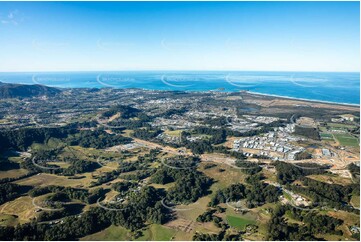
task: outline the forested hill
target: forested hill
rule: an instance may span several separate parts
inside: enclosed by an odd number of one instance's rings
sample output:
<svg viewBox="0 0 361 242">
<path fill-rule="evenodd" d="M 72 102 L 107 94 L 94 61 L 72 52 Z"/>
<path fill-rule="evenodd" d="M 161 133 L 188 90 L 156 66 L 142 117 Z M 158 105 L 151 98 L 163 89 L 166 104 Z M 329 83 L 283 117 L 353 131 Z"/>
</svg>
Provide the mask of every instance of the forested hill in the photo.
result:
<svg viewBox="0 0 361 242">
<path fill-rule="evenodd" d="M 30 85 L 18 84 L 4 83 L 0 82 L 0 98 L 25 98 L 37 96 L 52 96 L 56 94 L 61 92 L 62 91 L 56 88 L 40 85 Z"/>
</svg>

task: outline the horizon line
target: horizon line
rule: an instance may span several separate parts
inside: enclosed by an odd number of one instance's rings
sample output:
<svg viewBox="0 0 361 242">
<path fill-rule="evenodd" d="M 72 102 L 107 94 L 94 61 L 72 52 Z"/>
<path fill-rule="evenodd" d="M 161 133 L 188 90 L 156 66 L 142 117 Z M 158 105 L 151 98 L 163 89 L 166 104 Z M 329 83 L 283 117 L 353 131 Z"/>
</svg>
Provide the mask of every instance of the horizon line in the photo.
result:
<svg viewBox="0 0 361 242">
<path fill-rule="evenodd" d="M 220 69 L 214 70 L 208 70 L 186 69 L 172 69 L 168 70 L 162 69 L 135 69 L 137 70 L 131 69 L 133 70 L 41 70 L 37 71 L 33 70 L 29 71 L 25 71 L 21 70 L 17 71 L 0 71 L 0 73 L 50 73 L 73 72 L 163 72 L 198 72 L 252 72 L 298 72 L 319 73 L 360 73 L 360 70 L 352 71 L 336 71 L 314 70 L 231 70 L 218 70 Z"/>
</svg>

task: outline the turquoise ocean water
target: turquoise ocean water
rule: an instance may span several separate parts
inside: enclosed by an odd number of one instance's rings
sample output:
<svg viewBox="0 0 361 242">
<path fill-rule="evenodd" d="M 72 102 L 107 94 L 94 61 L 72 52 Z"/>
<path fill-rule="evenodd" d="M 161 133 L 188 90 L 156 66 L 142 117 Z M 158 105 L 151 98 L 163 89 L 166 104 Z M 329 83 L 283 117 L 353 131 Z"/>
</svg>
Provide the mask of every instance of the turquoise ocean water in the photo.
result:
<svg viewBox="0 0 361 242">
<path fill-rule="evenodd" d="M 288 97 L 339 103 L 355 104 L 360 105 L 360 73 L 291 72 L 261 72 L 207 71 L 123 71 L 121 72 L 52 72 L 30 73 L 0 73 L 0 81 L 10 83 L 35 84 L 40 84 L 57 87 L 72 88 L 140 88 L 154 90 L 202 91 L 216 90 L 221 91 L 234 91 L 247 90 L 251 92 Z"/>
</svg>

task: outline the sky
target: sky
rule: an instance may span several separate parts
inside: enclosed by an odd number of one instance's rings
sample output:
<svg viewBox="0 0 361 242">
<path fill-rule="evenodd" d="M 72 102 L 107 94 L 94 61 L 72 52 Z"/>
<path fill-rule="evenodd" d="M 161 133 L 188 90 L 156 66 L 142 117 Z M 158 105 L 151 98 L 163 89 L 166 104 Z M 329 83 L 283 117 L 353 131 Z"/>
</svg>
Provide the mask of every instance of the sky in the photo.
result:
<svg viewBox="0 0 361 242">
<path fill-rule="evenodd" d="M 325 71 L 336 72 L 359 71 L 360 63 L 360 9 L 359 2 L 102 2 L 0 2 L 0 72 L 25 71 L 76 71 L 135 70 L 227 70 L 250 71 Z"/>
</svg>

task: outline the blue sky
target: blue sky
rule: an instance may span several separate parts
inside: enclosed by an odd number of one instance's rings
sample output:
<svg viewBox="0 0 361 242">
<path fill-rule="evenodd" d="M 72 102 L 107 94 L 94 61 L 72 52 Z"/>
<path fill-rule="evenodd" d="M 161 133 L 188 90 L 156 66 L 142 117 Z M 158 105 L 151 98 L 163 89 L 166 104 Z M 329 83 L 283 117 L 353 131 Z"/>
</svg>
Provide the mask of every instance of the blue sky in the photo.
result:
<svg viewBox="0 0 361 242">
<path fill-rule="evenodd" d="M 251 70 L 286 71 L 359 71 L 360 61 L 360 13 L 359 2 L 133 2 L 110 2 L 104 3 L 90 2 L 0 2 L 0 71 L 55 71 L 98 70 Z"/>
</svg>

